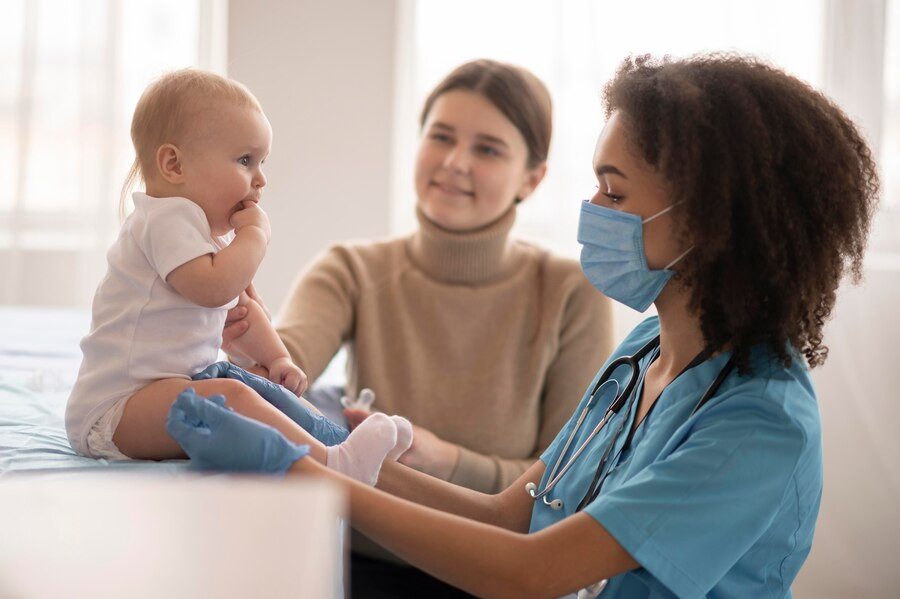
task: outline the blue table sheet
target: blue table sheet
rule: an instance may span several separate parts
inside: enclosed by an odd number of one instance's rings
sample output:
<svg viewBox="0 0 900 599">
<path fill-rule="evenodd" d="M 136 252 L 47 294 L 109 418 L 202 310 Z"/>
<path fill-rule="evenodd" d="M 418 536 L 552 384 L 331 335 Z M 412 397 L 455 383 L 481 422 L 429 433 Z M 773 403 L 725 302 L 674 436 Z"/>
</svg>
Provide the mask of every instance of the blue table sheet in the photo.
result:
<svg viewBox="0 0 900 599">
<path fill-rule="evenodd" d="M 114 462 L 78 456 L 69 445 L 64 426 L 64 414 L 67 397 L 76 377 L 81 357 L 78 342 L 88 332 L 90 317 L 87 311 L 47 308 L 0 306 L 0 476 L 26 472 L 34 474 L 68 472 L 76 470 L 103 468 L 120 471 L 148 471 L 171 472 L 185 471 L 189 465 L 185 459 L 159 462 L 134 460 Z"/>
</svg>

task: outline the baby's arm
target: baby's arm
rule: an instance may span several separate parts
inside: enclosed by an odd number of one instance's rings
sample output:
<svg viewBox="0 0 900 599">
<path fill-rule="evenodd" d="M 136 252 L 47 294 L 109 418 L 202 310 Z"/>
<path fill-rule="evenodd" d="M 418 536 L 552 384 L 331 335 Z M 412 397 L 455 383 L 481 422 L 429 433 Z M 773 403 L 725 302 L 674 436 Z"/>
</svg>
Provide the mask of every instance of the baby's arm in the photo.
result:
<svg viewBox="0 0 900 599">
<path fill-rule="evenodd" d="M 232 342 L 233 349 L 240 355 L 249 358 L 267 369 L 269 379 L 286 387 L 298 395 L 307 389 L 307 378 L 304 372 L 294 365 L 286 348 L 268 318 L 263 308 L 244 291 L 240 296 L 238 304 L 247 308 L 246 319 L 249 325 L 248 331 Z"/>
<path fill-rule="evenodd" d="M 239 304 L 247 306 L 250 328 L 242 337 L 237 351 L 268 369 L 270 380 L 282 384 L 297 394 L 302 393 L 307 385 L 307 376 L 292 363 L 288 352 L 271 325 L 261 306 L 249 298 L 245 291 L 251 284 L 254 275 L 265 254 L 271 232 L 268 217 L 256 202 L 244 202 L 244 207 L 232 215 L 230 224 L 234 227 L 235 237 L 229 245 L 215 254 L 207 254 L 189 261 L 172 270 L 166 280 L 177 292 L 193 302 L 204 307 L 220 307 L 239 296 Z"/>
<path fill-rule="evenodd" d="M 231 217 L 236 236 L 229 245 L 215 254 L 210 253 L 191 260 L 174 269 L 166 278 L 167 282 L 180 294 L 200 306 L 209 307 L 223 306 L 237 297 L 249 286 L 265 254 L 271 232 L 268 218 L 256 203 L 245 202 L 246 206 Z"/>
</svg>

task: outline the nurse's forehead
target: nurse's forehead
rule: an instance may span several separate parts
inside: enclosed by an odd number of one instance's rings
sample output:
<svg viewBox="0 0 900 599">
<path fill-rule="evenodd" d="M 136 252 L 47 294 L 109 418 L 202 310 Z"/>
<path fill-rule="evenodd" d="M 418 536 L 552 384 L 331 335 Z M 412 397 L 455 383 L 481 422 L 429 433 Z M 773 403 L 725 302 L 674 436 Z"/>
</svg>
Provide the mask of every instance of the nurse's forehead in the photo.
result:
<svg viewBox="0 0 900 599">
<path fill-rule="evenodd" d="M 596 140 L 592 163 L 597 176 L 610 173 L 624 176 L 623 172 L 627 167 L 630 161 L 625 147 L 624 138 L 621 133 L 621 128 L 612 116 Z"/>
</svg>

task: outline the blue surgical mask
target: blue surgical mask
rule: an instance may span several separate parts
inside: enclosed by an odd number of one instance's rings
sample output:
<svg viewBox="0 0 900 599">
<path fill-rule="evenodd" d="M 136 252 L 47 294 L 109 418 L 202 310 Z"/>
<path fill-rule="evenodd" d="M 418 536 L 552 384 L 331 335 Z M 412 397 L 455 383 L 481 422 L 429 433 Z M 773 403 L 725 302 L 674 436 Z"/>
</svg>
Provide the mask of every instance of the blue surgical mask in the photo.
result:
<svg viewBox="0 0 900 599">
<path fill-rule="evenodd" d="M 580 259 L 582 270 L 594 287 L 607 296 L 640 312 L 644 312 L 658 296 L 674 273 L 670 268 L 687 254 L 692 248 L 687 250 L 661 270 L 650 270 L 647 265 L 643 240 L 643 224 L 651 221 L 674 208 L 676 203 L 643 220 L 637 215 L 593 204 L 585 200 L 581 207 L 577 239 L 583 245 Z"/>
</svg>

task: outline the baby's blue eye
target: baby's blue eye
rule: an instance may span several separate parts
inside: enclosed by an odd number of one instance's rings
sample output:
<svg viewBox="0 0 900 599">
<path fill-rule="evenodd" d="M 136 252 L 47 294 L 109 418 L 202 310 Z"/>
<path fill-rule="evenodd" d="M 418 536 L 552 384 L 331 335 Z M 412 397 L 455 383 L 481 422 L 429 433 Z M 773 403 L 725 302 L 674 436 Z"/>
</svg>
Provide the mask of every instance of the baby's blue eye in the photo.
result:
<svg viewBox="0 0 900 599">
<path fill-rule="evenodd" d="M 243 166 L 248 166 L 250 161 L 250 157 L 248 156 L 243 156 L 237 160 Z"/>
</svg>

